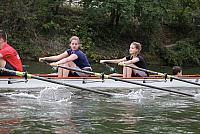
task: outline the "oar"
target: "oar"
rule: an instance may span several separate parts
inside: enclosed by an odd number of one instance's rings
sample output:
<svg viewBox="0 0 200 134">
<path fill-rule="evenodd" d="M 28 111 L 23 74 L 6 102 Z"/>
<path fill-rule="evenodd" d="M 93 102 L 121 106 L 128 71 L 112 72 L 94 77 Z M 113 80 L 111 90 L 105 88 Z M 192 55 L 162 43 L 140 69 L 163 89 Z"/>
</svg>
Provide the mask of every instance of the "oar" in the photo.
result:
<svg viewBox="0 0 200 134">
<path fill-rule="evenodd" d="M 108 68 L 111 73 L 117 73 L 116 69 L 115 68 L 110 66 L 106 63 L 104 63 L 107 68 Z"/>
<path fill-rule="evenodd" d="M 95 93 L 105 95 L 110 97 L 114 95 L 113 94 L 99 91 L 97 90 L 93 90 L 91 89 L 78 86 L 69 84 L 66 83 L 53 80 L 42 77 L 31 75 L 33 74 L 29 74 L 25 72 L 23 72 L 15 71 L 3 68 L 0 68 L 1 71 L 3 71 L 11 73 L 14 75 L 24 77 L 31 78 L 39 80 L 48 82 L 57 84 L 66 86 L 79 89 Z"/>
<path fill-rule="evenodd" d="M 133 81 L 129 81 L 124 79 L 119 78 L 110 76 L 108 75 L 103 74 L 90 71 L 83 70 L 69 67 L 65 67 L 58 65 L 57 67 L 73 71 L 87 74 L 94 75 L 94 76 L 103 78 L 107 79 L 111 79 L 116 81 L 120 81 L 133 84 L 142 86 L 156 89 L 169 92 L 178 94 L 191 97 L 194 97 L 194 95 L 186 93 L 175 91 L 167 89 L 154 86 L 148 85 L 142 83 L 138 83 Z"/>
<path fill-rule="evenodd" d="M 169 75 L 165 73 L 156 72 L 154 71 L 141 68 L 129 65 L 125 64 L 120 64 L 118 65 L 123 66 L 138 70 L 150 73 L 164 77 L 171 79 L 173 79 L 184 82 L 196 85 L 200 86 L 200 83 L 194 82 L 179 78 L 175 76 Z"/>
</svg>

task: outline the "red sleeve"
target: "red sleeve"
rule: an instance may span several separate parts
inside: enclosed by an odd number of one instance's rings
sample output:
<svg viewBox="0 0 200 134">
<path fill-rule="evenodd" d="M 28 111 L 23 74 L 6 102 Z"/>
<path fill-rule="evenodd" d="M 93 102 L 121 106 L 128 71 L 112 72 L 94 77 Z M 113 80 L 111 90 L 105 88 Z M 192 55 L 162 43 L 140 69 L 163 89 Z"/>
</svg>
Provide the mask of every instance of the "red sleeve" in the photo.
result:
<svg viewBox="0 0 200 134">
<path fill-rule="evenodd" d="M 11 51 L 10 53 L 9 48 L 3 48 L 5 49 L 1 49 L 0 52 L 2 54 L 3 58 L 7 57 L 11 55 Z"/>
</svg>

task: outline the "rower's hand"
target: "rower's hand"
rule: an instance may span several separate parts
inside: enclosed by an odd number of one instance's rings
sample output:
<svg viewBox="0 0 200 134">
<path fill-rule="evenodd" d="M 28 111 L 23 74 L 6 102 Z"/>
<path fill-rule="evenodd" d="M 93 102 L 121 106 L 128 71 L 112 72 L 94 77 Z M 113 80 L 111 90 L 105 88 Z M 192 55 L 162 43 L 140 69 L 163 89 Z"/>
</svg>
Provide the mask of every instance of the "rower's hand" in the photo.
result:
<svg viewBox="0 0 200 134">
<path fill-rule="evenodd" d="M 41 58 L 39 58 L 39 62 L 44 62 L 45 61 L 45 57 Z"/>
<path fill-rule="evenodd" d="M 106 63 L 106 60 L 100 60 L 101 65 L 102 64 Z"/>
<path fill-rule="evenodd" d="M 119 62 L 118 65 L 122 66 L 126 66 L 125 62 Z"/>
<path fill-rule="evenodd" d="M 52 62 L 51 64 L 50 62 L 50 66 L 55 67 L 59 66 L 58 65 L 56 62 Z"/>
</svg>

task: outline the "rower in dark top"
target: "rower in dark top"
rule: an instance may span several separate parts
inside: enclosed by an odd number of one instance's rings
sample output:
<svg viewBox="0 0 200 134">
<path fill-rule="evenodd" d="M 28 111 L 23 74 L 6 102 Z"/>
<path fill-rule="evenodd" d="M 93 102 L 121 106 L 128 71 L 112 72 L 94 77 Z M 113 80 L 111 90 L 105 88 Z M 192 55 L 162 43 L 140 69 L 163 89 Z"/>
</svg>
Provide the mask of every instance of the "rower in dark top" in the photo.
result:
<svg viewBox="0 0 200 134">
<path fill-rule="evenodd" d="M 39 58 L 39 61 L 52 61 L 54 62 L 50 63 L 51 66 L 55 66 L 60 65 L 64 67 L 68 67 L 77 68 L 89 71 L 93 70 L 92 69 L 86 56 L 79 48 L 80 46 L 80 41 L 78 37 L 76 36 L 72 36 L 70 39 L 70 49 L 68 49 L 63 53 L 59 55 L 47 57 Z M 72 72 L 68 70 L 60 68 L 58 70 L 58 76 L 61 77 L 68 77 L 69 75 L 76 76 L 87 76 L 87 74 L 80 73 L 76 72 Z"/>
<path fill-rule="evenodd" d="M 129 51 L 130 55 L 121 59 L 107 60 L 101 60 L 100 63 L 112 63 L 125 64 L 138 67 L 141 68 L 142 68 L 146 69 L 146 65 L 144 60 L 142 56 L 141 57 L 140 52 L 142 48 L 140 43 L 136 42 L 132 42 L 130 46 L 130 47 Z M 128 78 L 137 76 L 141 77 L 145 77 L 148 76 L 148 73 L 143 71 L 136 70 L 129 67 L 123 67 L 123 78 Z"/>
</svg>

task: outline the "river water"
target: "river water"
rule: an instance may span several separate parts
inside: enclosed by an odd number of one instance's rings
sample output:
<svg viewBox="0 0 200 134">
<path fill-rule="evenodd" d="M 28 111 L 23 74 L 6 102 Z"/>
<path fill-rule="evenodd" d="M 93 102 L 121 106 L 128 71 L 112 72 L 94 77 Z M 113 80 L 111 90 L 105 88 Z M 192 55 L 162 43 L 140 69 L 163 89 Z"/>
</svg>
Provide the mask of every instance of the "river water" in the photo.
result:
<svg viewBox="0 0 200 134">
<path fill-rule="evenodd" d="M 70 89 L 66 86 L 65 90 L 73 94 L 65 101 L 40 101 L 38 98 L 41 89 L 28 90 L 20 90 L 8 92 L 2 92 L 0 99 L 0 134 L 5 134 L 9 133 L 16 134 L 24 134 L 28 133 L 33 134 L 55 134 L 53 133 L 64 134 L 109 134 L 113 133 L 120 134 L 131 134 L 135 133 L 142 134 L 197 134 L 200 132 L 200 100 L 195 98 L 181 96 L 164 92 L 158 92 L 154 89 L 145 90 L 143 89 L 136 89 L 132 90 L 128 89 L 100 89 L 112 93 L 129 94 L 133 92 L 135 93 L 131 96 L 127 97 L 108 97 L 84 91 Z M 200 88 L 183 88 L 180 90 L 191 94 L 200 93 Z M 44 65 L 44 71 L 47 70 L 48 67 Z"/>
<path fill-rule="evenodd" d="M 32 97 L 33 96 L 39 96 L 39 91 L 25 92 L 21 96 L 9 96 L 15 93 L 4 93 L 4 96 L 0 97 L 0 134 L 9 133 L 19 134 L 26 133 L 49 133 L 69 134 L 96 133 L 100 134 L 105 133 L 121 133 L 126 134 L 130 133 L 147 134 L 153 134 L 157 133 L 162 134 L 198 134 L 200 131 L 200 101 L 193 98 L 174 95 L 166 93 L 158 93 L 160 92 L 150 93 L 142 96 L 137 96 L 130 98 L 112 98 L 82 91 L 76 91 L 71 90 L 73 93 L 70 100 L 64 102 L 60 101 L 42 102 Z M 118 89 L 114 90 L 112 89 L 107 91 L 127 94 L 126 90 Z M 184 91 L 189 89 L 183 89 Z"/>
</svg>

